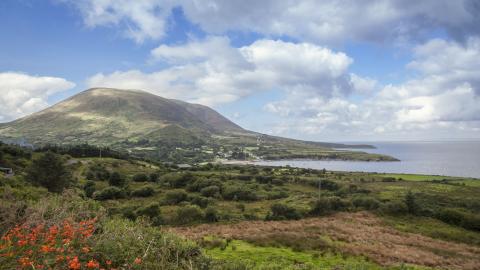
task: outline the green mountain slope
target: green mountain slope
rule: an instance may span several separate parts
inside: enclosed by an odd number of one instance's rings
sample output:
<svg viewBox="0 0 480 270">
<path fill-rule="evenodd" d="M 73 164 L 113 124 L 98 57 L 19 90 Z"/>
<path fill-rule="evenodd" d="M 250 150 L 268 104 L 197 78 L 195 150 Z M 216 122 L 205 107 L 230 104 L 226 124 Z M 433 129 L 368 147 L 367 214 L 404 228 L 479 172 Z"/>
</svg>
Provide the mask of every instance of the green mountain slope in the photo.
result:
<svg viewBox="0 0 480 270">
<path fill-rule="evenodd" d="M 86 143 L 109 147 L 145 156 L 177 161 L 185 160 L 185 156 L 194 161 L 211 160 L 217 157 L 231 158 L 266 157 L 274 159 L 283 158 L 299 158 L 381 160 L 391 160 L 387 157 L 362 153 L 332 151 L 332 148 L 353 147 L 345 145 L 302 141 L 264 135 L 243 129 L 209 107 L 160 97 L 143 91 L 123 90 L 104 88 L 93 88 L 80 93 L 45 110 L 0 126 L 0 139 L 9 142 L 24 141 L 34 145 L 57 144 L 75 144 Z"/>
</svg>

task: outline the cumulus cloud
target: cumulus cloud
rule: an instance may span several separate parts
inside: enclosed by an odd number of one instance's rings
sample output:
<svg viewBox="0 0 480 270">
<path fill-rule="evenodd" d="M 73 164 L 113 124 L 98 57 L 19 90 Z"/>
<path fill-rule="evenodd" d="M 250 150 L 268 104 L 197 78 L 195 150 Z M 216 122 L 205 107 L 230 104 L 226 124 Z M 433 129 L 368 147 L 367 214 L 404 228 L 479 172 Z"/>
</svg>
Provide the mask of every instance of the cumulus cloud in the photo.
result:
<svg viewBox="0 0 480 270">
<path fill-rule="evenodd" d="M 287 119 L 278 125 L 280 134 L 288 134 L 293 130 L 317 134 L 349 132 L 354 132 L 355 136 L 407 132 L 414 134 L 422 130 L 461 130 L 465 132 L 478 132 L 480 125 L 480 95 L 479 91 L 480 65 L 480 38 L 470 38 L 464 44 L 438 39 L 432 40 L 414 48 L 414 60 L 407 66 L 418 72 L 418 77 L 400 84 L 383 86 L 378 92 L 366 92 L 369 97 L 358 101 L 348 97 L 342 98 L 327 99 L 310 95 L 290 95 L 284 100 L 270 103 L 265 106 L 266 111 L 278 114 Z M 376 83 L 364 78 L 357 78 L 352 74 L 354 88 L 363 89 L 373 87 Z"/>
<path fill-rule="evenodd" d="M 89 0 L 72 1 L 62 0 L 73 4 L 81 11 L 86 25 L 90 26 L 107 25 L 121 25 L 126 35 L 141 43 L 145 38 L 158 39 L 163 37 L 168 27 L 169 17 L 173 8 L 181 6 L 187 18 L 208 33 L 219 34 L 233 30 L 255 32 L 270 36 L 288 36 L 311 42 L 336 42 L 348 40 L 382 42 L 390 40 L 403 41 L 424 36 L 430 30 L 443 29 L 459 40 L 471 35 L 480 34 L 479 23 L 480 4 L 475 0 L 428 0 L 424 1 L 408 0 L 375 0 L 371 1 L 339 0 L 318 1 L 314 0 L 289 0 L 277 1 L 273 0 L 257 1 L 253 0 L 235 1 L 209 0 L 200 1 L 194 0 L 139 0 L 135 1 Z"/>
<path fill-rule="evenodd" d="M 24 116 L 42 109 L 48 106 L 47 100 L 51 95 L 73 88 L 75 84 L 62 78 L 41 76 L 32 76 L 27 74 L 15 72 L 4 72 L 0 74 L 0 97 L 0 122 L 8 121 L 20 117 Z"/>
<path fill-rule="evenodd" d="M 118 71 L 111 74 L 98 74 L 88 79 L 88 86 L 145 89 L 162 96 L 183 99 L 208 105 L 214 105 L 233 101 L 260 91 L 275 89 L 287 91 L 293 93 L 313 93 L 324 96 L 333 96 L 346 95 L 353 90 L 348 68 L 353 60 L 343 53 L 307 43 L 293 43 L 276 40 L 258 40 L 250 45 L 239 48 L 230 47 L 229 38 L 213 36 L 202 40 L 195 40 L 187 44 L 174 46 L 162 45 L 152 51 L 152 56 L 155 60 L 167 62 L 170 66 L 162 70 L 151 73 L 144 73 L 138 70 Z"/>
</svg>

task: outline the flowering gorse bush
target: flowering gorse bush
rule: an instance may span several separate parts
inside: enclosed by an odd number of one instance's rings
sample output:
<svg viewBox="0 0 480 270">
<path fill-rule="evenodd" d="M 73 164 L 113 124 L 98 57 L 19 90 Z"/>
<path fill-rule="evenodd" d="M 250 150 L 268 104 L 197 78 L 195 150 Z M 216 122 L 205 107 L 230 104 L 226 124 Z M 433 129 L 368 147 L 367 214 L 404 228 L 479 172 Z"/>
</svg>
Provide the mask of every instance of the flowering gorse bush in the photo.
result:
<svg viewBox="0 0 480 270">
<path fill-rule="evenodd" d="M 105 254 L 98 254 L 91 249 L 95 241 L 93 237 L 96 229 L 96 218 L 79 222 L 73 222 L 69 220 L 64 220 L 61 224 L 48 226 L 40 224 L 34 226 L 22 225 L 18 225 L 6 233 L 0 240 L 0 261 L 2 269 L 68 269 L 72 270 L 89 269 L 107 269 L 114 270 L 115 263 L 105 258 Z M 137 258 L 129 265 L 124 265 L 119 269 L 131 269 L 140 268 L 142 263 L 142 258 Z"/>
</svg>

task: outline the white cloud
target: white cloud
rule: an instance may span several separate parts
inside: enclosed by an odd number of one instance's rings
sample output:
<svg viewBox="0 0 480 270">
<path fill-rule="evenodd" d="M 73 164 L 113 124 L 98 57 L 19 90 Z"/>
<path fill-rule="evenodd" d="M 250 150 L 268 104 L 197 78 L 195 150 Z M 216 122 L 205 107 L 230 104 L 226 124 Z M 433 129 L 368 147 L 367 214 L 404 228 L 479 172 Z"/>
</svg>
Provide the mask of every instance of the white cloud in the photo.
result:
<svg viewBox="0 0 480 270">
<path fill-rule="evenodd" d="M 146 38 L 157 39 L 162 38 L 167 30 L 172 8 L 182 7 L 187 18 L 208 33 L 219 34 L 233 30 L 257 32 L 269 36 L 288 36 L 311 42 L 336 42 L 348 40 L 383 42 L 387 40 L 404 41 L 423 36 L 430 30 L 443 29 L 455 37 L 461 39 L 472 34 L 480 34 L 480 19 L 478 15 L 480 7 L 474 0 L 427 0 L 423 1 L 409 0 L 375 0 L 371 1 L 339 0 L 318 1 L 314 0 L 287 0 L 279 1 L 273 0 L 257 1 L 253 0 L 235 1 L 209 0 L 138 0 L 134 1 L 120 0 L 61 0 L 73 4 L 81 11 L 86 25 L 90 26 L 109 25 L 121 25 L 125 30 L 126 35 L 141 43 Z"/>
<path fill-rule="evenodd" d="M 62 78 L 55 77 L 31 76 L 27 74 L 15 72 L 4 72 L 0 74 L 0 122 L 3 122 L 15 119 L 45 108 L 48 106 L 47 98 L 54 94 L 73 88 L 75 84 Z"/>
<path fill-rule="evenodd" d="M 266 40 L 259 40 L 250 45 L 239 48 L 231 47 L 227 37 L 209 37 L 202 41 L 195 40 L 183 45 L 173 46 L 162 45 L 152 51 L 152 57 L 157 61 L 164 61 L 171 65 L 167 68 L 156 72 L 146 73 L 137 70 L 123 71 L 118 71 L 111 74 L 98 74 L 88 79 L 87 84 L 92 87 L 107 87 L 144 89 L 165 97 L 182 99 L 207 105 L 214 105 L 233 101 L 260 91 L 275 89 L 292 92 L 313 93 L 325 96 L 335 96 L 348 94 L 351 90 L 350 76 L 347 71 L 352 59 L 342 53 L 332 51 L 326 48 L 307 43 L 296 44 L 282 41 Z"/>
<path fill-rule="evenodd" d="M 376 92 L 363 91 L 365 99 L 357 100 L 347 97 L 339 97 L 328 99 L 321 96 L 309 95 L 289 95 L 286 99 L 265 105 L 265 110 L 279 115 L 283 117 L 278 129 L 280 135 L 298 135 L 302 133 L 309 133 L 325 136 L 339 134 L 346 138 L 354 138 L 386 135 L 390 140 L 393 136 L 414 137 L 428 129 L 431 137 L 437 135 L 446 136 L 454 130 L 471 137 L 479 133 L 480 123 L 480 38 L 470 38 L 463 45 L 438 39 L 432 40 L 414 49 L 414 60 L 407 66 L 419 72 L 418 77 L 396 85 L 387 85 Z M 353 86 L 357 93 L 362 93 L 361 89 L 369 89 L 378 85 L 371 79 L 357 78 L 352 73 L 351 78 Z"/>
</svg>

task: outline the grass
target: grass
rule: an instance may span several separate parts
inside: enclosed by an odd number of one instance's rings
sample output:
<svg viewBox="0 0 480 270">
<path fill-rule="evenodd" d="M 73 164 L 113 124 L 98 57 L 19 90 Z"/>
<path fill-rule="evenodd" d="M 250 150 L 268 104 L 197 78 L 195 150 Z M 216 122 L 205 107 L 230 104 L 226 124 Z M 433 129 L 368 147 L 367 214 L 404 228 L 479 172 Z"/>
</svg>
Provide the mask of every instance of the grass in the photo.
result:
<svg viewBox="0 0 480 270">
<path fill-rule="evenodd" d="M 250 269 L 303 269 L 382 269 L 379 265 L 369 262 L 365 258 L 359 257 L 346 257 L 338 254 L 328 253 L 305 252 L 295 251 L 289 248 L 281 247 L 264 247 L 256 246 L 241 240 L 232 240 L 226 248 L 218 247 L 206 250 L 206 254 L 216 259 L 240 262 L 250 266 Z"/>
<path fill-rule="evenodd" d="M 387 224 L 401 231 L 425 235 L 433 238 L 463 243 L 480 246 L 480 234 L 475 232 L 464 229 L 457 226 L 450 225 L 436 219 L 425 217 L 416 217 L 410 216 L 402 217 L 384 216 L 383 218 Z"/>
</svg>

